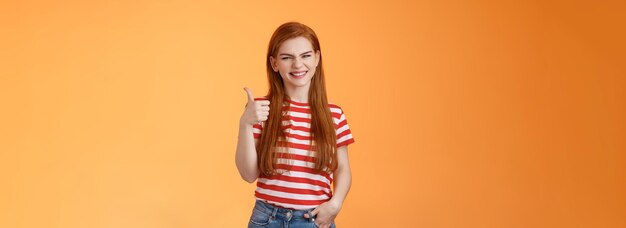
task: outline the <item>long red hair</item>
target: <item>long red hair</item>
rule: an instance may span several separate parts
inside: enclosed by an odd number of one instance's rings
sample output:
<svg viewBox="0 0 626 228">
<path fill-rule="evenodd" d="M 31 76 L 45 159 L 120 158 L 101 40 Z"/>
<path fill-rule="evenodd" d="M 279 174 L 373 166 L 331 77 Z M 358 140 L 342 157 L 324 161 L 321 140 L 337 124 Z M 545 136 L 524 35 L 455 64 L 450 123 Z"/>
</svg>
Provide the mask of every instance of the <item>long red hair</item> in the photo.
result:
<svg viewBox="0 0 626 228">
<path fill-rule="evenodd" d="M 271 37 L 268 48 L 266 59 L 266 67 L 269 84 L 269 90 L 267 96 L 270 102 L 270 109 L 269 116 L 265 123 L 257 148 L 257 152 L 259 164 L 259 168 L 262 174 L 269 175 L 277 174 L 275 167 L 278 158 L 277 153 L 277 149 L 281 140 L 285 138 L 282 128 L 282 118 L 286 113 L 283 112 L 283 105 L 289 105 L 285 91 L 283 80 L 279 72 L 274 71 L 271 64 L 270 57 L 277 58 L 278 51 L 283 42 L 290 39 L 298 37 L 304 37 L 310 41 L 314 50 L 321 53 L 321 47 L 317 36 L 311 28 L 303 24 L 295 22 L 288 22 L 278 27 Z M 332 172 L 336 170 L 337 166 L 336 143 L 336 134 L 327 99 L 324 74 L 321 54 L 320 53 L 319 61 L 309 89 L 308 99 L 311 112 L 311 144 L 315 152 L 315 170 L 318 172 Z"/>
</svg>

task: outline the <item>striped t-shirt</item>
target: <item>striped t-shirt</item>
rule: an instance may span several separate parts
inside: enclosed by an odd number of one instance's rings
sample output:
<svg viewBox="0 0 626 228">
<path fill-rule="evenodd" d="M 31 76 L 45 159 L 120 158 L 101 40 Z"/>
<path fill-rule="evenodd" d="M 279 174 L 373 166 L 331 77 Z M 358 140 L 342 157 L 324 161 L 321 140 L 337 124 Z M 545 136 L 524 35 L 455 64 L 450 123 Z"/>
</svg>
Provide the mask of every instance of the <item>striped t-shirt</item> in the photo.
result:
<svg viewBox="0 0 626 228">
<path fill-rule="evenodd" d="M 333 173 L 317 173 L 313 170 L 315 166 L 313 162 L 316 151 L 311 150 L 310 139 L 310 128 L 311 114 L 308 104 L 288 100 L 288 105 L 283 105 L 283 111 L 287 111 L 282 123 L 286 143 L 281 143 L 277 150 L 278 163 L 275 167 L 279 174 L 268 176 L 261 174 L 257 181 L 257 188 L 255 192 L 255 198 L 281 207 L 301 210 L 314 208 L 327 201 L 332 197 L 331 185 L 333 180 Z M 340 107 L 333 104 L 329 104 L 332 118 L 335 126 L 337 138 L 337 147 L 346 146 L 354 142 L 345 115 Z M 258 143 L 264 123 L 254 125 L 253 131 L 255 143 Z M 265 98 L 259 98 L 255 100 L 268 100 Z"/>
</svg>

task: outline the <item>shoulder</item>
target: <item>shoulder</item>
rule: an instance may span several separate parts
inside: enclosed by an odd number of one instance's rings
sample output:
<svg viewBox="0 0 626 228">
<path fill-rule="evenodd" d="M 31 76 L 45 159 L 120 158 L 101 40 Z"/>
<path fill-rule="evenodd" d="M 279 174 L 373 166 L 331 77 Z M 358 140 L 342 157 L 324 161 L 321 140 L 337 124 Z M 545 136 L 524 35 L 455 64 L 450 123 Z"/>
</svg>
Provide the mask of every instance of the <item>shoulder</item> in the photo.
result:
<svg viewBox="0 0 626 228">
<path fill-rule="evenodd" d="M 330 103 L 329 101 L 328 106 L 331 108 L 341 109 L 342 108 L 338 105 L 334 103 Z"/>
<path fill-rule="evenodd" d="M 328 107 L 332 110 L 330 111 L 340 111 L 343 109 L 340 106 L 334 103 L 328 103 Z"/>
<path fill-rule="evenodd" d="M 346 117 L 341 117 L 345 115 L 344 114 L 343 109 L 338 105 L 334 103 L 329 103 L 328 106 L 330 110 L 331 115 L 336 121 L 340 121 L 342 119 Z"/>
</svg>

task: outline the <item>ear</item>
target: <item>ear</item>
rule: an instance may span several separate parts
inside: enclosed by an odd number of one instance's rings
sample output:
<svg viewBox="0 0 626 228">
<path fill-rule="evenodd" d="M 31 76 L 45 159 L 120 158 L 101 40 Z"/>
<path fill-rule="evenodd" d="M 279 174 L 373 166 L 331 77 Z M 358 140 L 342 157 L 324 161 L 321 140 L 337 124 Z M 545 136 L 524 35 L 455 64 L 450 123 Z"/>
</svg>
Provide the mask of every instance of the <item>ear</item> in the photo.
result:
<svg viewBox="0 0 626 228">
<path fill-rule="evenodd" d="M 322 51 L 318 50 L 315 52 L 316 64 L 315 62 L 316 68 L 319 64 L 319 63 L 321 56 L 321 52 Z"/>
<path fill-rule="evenodd" d="M 278 69 L 276 65 L 276 59 L 272 56 L 269 57 L 269 58 L 272 69 L 276 72 L 278 72 Z"/>
</svg>

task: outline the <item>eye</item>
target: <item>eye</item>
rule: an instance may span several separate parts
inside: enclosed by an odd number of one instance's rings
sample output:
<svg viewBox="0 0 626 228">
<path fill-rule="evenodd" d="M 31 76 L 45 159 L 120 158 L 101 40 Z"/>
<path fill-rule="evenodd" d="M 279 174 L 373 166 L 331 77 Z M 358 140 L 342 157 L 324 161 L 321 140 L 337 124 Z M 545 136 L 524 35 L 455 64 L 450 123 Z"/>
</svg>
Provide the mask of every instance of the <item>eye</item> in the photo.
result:
<svg viewBox="0 0 626 228">
<path fill-rule="evenodd" d="M 311 56 L 312 55 L 306 54 L 308 55 L 303 55 L 303 58 L 307 58 Z"/>
<path fill-rule="evenodd" d="M 292 57 L 283 57 L 280 59 L 285 60 L 290 59 Z"/>
</svg>

